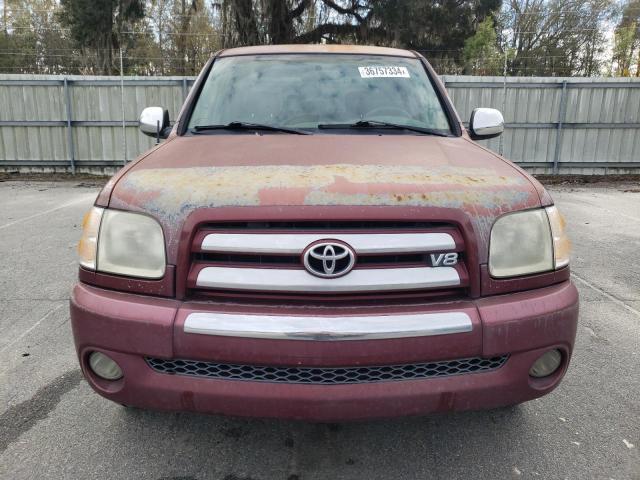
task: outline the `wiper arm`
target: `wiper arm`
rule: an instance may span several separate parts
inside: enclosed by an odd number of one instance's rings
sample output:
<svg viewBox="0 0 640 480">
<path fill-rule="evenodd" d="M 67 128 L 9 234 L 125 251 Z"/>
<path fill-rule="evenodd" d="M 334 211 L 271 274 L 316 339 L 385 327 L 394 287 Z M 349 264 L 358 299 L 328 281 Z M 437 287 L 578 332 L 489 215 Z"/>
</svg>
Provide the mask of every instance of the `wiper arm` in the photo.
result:
<svg viewBox="0 0 640 480">
<path fill-rule="evenodd" d="M 361 120 L 357 122 L 348 124 L 319 124 L 318 129 L 356 129 L 379 128 L 387 128 L 412 131 L 430 135 L 446 137 L 450 135 L 438 130 L 416 126 L 396 124 L 382 121 L 370 120 Z"/>
<path fill-rule="evenodd" d="M 192 128 L 195 133 L 211 130 L 257 130 L 274 131 L 302 135 L 308 135 L 312 133 L 301 130 L 290 128 L 271 125 L 253 123 L 237 121 L 233 121 L 227 124 L 211 125 L 199 125 Z"/>
</svg>

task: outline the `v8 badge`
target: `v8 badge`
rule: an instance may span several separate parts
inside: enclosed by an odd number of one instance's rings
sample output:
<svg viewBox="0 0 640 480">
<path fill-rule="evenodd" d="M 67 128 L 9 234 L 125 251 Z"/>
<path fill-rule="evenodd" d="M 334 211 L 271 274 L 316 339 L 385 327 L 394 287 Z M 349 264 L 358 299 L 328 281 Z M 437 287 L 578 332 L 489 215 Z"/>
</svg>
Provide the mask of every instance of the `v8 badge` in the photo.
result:
<svg viewBox="0 0 640 480">
<path fill-rule="evenodd" d="M 457 264 L 458 260 L 458 252 L 451 252 L 449 253 L 430 254 L 431 265 L 434 267 L 447 266 L 453 266 Z"/>
</svg>

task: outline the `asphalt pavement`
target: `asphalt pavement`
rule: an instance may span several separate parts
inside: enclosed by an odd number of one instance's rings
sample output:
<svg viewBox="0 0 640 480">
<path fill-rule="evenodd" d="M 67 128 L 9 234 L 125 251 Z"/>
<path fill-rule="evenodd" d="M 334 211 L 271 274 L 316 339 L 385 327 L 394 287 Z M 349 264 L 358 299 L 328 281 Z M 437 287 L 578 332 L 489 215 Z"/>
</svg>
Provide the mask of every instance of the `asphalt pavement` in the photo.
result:
<svg viewBox="0 0 640 480">
<path fill-rule="evenodd" d="M 515 408 L 349 424 L 312 424 L 286 421 L 229 418 L 185 413 L 163 413 L 126 409 L 97 396 L 82 378 L 74 352 L 68 312 L 68 298 L 77 273 L 76 249 L 83 215 L 89 208 L 99 189 L 72 182 L 0 182 L 0 479 L 52 478 L 281 480 L 334 479 L 502 479 L 506 478 L 577 479 L 640 479 L 640 185 L 551 187 L 552 195 L 567 218 L 574 247 L 573 278 L 581 294 L 581 311 L 574 357 L 564 381 L 552 394 Z"/>
</svg>

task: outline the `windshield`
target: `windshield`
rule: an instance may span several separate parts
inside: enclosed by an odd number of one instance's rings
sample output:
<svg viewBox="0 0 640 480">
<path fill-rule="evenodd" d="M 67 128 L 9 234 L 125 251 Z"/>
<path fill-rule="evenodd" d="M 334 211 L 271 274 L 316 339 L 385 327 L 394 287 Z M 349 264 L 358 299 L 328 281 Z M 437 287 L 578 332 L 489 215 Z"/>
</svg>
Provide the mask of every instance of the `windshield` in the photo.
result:
<svg viewBox="0 0 640 480">
<path fill-rule="evenodd" d="M 360 121 L 383 122 L 451 133 L 448 119 L 424 68 L 419 59 L 375 55 L 289 54 L 224 57 L 216 60 L 198 98 L 189 123 L 189 129 L 209 125 L 226 125 L 232 122 L 239 122 L 319 131 L 318 125 L 348 126 Z M 380 125 L 368 125 L 380 129 L 377 133 L 386 132 Z"/>
</svg>

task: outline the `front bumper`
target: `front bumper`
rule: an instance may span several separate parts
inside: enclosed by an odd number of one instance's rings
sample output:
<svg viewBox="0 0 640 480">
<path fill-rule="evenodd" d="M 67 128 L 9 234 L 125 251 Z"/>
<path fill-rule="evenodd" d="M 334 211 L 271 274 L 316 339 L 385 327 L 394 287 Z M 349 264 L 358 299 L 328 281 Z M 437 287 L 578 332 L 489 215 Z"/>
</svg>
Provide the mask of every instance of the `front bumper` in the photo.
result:
<svg viewBox="0 0 640 480">
<path fill-rule="evenodd" d="M 230 337 L 185 333 L 185 320 L 192 312 L 230 307 L 193 303 L 114 292 L 80 284 L 75 287 L 71 301 L 71 318 L 76 346 L 84 375 L 97 392 L 113 401 L 128 405 L 163 410 L 183 410 L 244 416 L 275 417 L 323 421 L 334 421 L 425 414 L 430 412 L 492 408 L 525 401 L 542 396 L 556 387 L 565 372 L 572 352 L 578 318 L 578 294 L 570 281 L 553 286 L 520 293 L 421 307 L 423 313 L 438 310 L 466 312 L 471 320 L 473 332 L 416 337 L 367 340 L 324 341 Z M 149 366 L 144 357 L 172 359 L 177 358 L 258 365 L 325 366 L 392 365 L 480 356 L 488 358 L 509 354 L 507 362 L 500 368 L 492 371 L 426 379 L 330 385 L 227 380 L 158 373 Z M 88 354 L 96 350 L 106 353 L 118 363 L 124 372 L 123 379 L 108 383 L 95 376 L 87 366 Z M 563 364 L 554 374 L 543 379 L 532 379 L 528 374 L 531 364 L 550 347 L 563 352 Z M 277 306 L 264 313 L 277 314 Z M 370 313 L 364 308 L 358 315 Z"/>
</svg>

